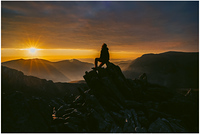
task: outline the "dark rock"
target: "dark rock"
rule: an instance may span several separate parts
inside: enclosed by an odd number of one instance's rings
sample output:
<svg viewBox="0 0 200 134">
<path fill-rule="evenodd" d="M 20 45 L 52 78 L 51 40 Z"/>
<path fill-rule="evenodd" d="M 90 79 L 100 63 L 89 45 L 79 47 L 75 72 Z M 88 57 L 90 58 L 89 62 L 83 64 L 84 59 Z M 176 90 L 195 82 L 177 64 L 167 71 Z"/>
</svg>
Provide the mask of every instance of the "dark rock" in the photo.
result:
<svg viewBox="0 0 200 134">
<path fill-rule="evenodd" d="M 186 132 L 186 130 L 180 123 L 180 121 L 173 119 L 168 120 L 164 118 L 159 118 L 149 126 L 148 132 Z"/>
<path fill-rule="evenodd" d="M 111 133 L 116 133 L 123 132 L 123 129 L 120 127 L 116 125 L 112 125 L 110 132 Z"/>
<path fill-rule="evenodd" d="M 126 100 L 124 101 L 125 103 L 126 108 L 130 108 L 131 110 L 131 108 L 144 109 L 144 105 L 141 103 L 133 100 L 129 101 L 131 100 Z"/>
<path fill-rule="evenodd" d="M 71 95 L 65 95 L 64 98 L 65 103 L 71 104 L 74 100 L 75 99 L 75 95 L 73 94 L 69 94 Z"/>
<path fill-rule="evenodd" d="M 119 127 L 115 127 L 115 129 L 117 129 L 123 127 L 125 122 L 125 117 L 119 113 L 115 112 L 112 112 L 111 110 L 110 115 L 111 115 L 113 119 Z M 113 131 L 114 131 L 114 130 L 113 129 Z"/>
<path fill-rule="evenodd" d="M 3 120 L 2 132 L 47 132 L 49 131 L 49 127 L 51 123 L 52 119 L 51 115 L 52 113 L 51 107 L 49 107 L 48 103 L 44 100 L 40 98 L 36 97 L 31 97 L 30 99 L 26 98 L 24 94 L 20 92 L 14 92 L 3 97 L 2 114 L 2 122 Z"/>
<path fill-rule="evenodd" d="M 125 118 L 125 120 L 123 121 L 125 121 L 123 129 L 123 132 L 135 132 L 135 123 L 133 117 L 133 116 L 130 110 L 124 109 L 126 110 L 121 110 L 120 112 L 124 114 Z"/>
<path fill-rule="evenodd" d="M 155 133 L 164 132 L 173 132 L 172 128 L 170 127 L 172 126 L 167 125 L 169 124 L 165 122 L 165 119 L 158 118 L 157 120 L 152 123 L 149 127 L 148 132 L 157 132 Z"/>
<path fill-rule="evenodd" d="M 131 119 L 126 119 L 125 122 L 123 129 L 123 132 L 130 132 L 128 133 L 132 132 L 135 132 L 135 126 L 134 121 L 130 120 Z"/>
<path fill-rule="evenodd" d="M 146 127 L 146 129 L 149 125 L 149 120 L 144 116 L 140 116 L 142 117 L 138 117 L 138 121 L 140 122 L 141 126 Z"/>
<path fill-rule="evenodd" d="M 131 111 L 132 115 L 133 118 L 136 126 L 140 128 L 141 126 L 142 125 L 138 122 L 138 118 L 137 114 L 134 109 L 129 110 Z"/>
<path fill-rule="evenodd" d="M 98 112 L 93 109 L 91 109 L 91 111 L 87 118 L 88 128 L 89 128 L 91 132 L 109 132 L 109 128 L 110 128 L 112 124 L 104 119 L 99 113 L 100 112 Z"/>
<path fill-rule="evenodd" d="M 136 127 L 135 130 L 135 132 L 140 133 L 146 133 L 147 132 L 146 128 L 142 127 L 143 128 L 139 127 Z"/>
<path fill-rule="evenodd" d="M 47 82 L 47 86 L 41 87 L 42 93 L 45 93 L 45 97 L 41 97 L 40 95 L 32 96 L 32 92 L 26 95 L 22 89 L 21 92 L 14 92 L 14 86 L 11 91 L 4 88 L 12 86 L 5 86 L 5 83 L 9 84 L 8 80 L 11 76 L 4 73 L 7 71 L 5 68 L 3 76 L 7 78 L 4 82 L 2 97 L 2 132 L 71 132 L 79 133 L 80 132 L 112 132 L 116 133 L 121 132 L 127 132 L 131 133 L 136 132 L 140 133 L 153 132 L 198 132 L 198 96 L 193 90 L 185 96 L 168 89 L 157 85 L 151 84 L 147 82 L 147 76 L 143 74 L 139 79 L 131 80 L 125 78 L 119 67 L 111 63 L 107 63 L 107 68 L 101 68 L 87 72 L 84 76 L 86 82 L 90 89 L 80 87 L 67 89 L 65 93 L 55 93 L 57 92 L 68 84 L 55 83 L 36 79 L 42 85 Z M 25 81 L 18 80 L 15 84 L 15 86 L 28 90 L 27 87 L 20 83 Z M 49 87 L 51 91 L 52 96 L 54 92 L 56 97 L 49 97 L 46 91 Z M 23 79 L 23 75 L 16 71 L 11 75 L 16 74 Z M 29 86 L 33 81 L 25 78 Z M 70 93 L 66 92 L 70 90 L 72 91 Z"/>
<path fill-rule="evenodd" d="M 62 117 L 64 114 L 72 112 L 72 111 L 76 109 L 72 108 L 69 108 L 68 105 L 64 105 L 62 106 L 57 110 L 55 114 L 57 118 L 58 117 Z"/>
</svg>

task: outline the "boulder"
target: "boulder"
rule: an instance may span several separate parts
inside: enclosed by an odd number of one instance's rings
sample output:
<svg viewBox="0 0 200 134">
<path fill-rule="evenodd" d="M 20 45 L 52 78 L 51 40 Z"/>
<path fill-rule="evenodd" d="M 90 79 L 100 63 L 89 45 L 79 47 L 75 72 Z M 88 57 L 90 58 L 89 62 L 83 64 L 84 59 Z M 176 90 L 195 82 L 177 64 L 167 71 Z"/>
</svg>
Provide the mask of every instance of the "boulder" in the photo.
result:
<svg viewBox="0 0 200 134">
<path fill-rule="evenodd" d="M 106 68 L 100 68 L 88 72 L 83 76 L 88 86 L 88 89 L 82 88 L 78 86 L 78 94 L 68 93 L 59 96 L 46 98 L 40 96 L 26 95 L 22 92 L 14 92 L 3 90 L 2 101 L 2 132 L 57 132 L 55 133 L 64 132 L 73 132 L 77 133 L 82 132 L 86 133 L 91 132 L 95 133 L 100 132 L 115 132 L 113 133 L 126 132 L 132 133 L 135 132 L 141 133 L 152 132 L 150 133 L 157 132 L 161 133 L 166 132 L 198 132 L 198 95 L 195 95 L 195 91 L 190 95 L 180 95 L 173 91 L 158 85 L 151 84 L 147 82 L 147 76 L 144 74 L 137 79 L 133 80 L 125 78 L 120 68 L 112 63 L 108 63 Z M 51 83 L 52 87 L 55 83 Z M 63 84 L 59 83 L 60 87 Z M 53 91 L 56 92 L 56 87 Z M 17 74 L 20 76 L 24 74 Z M 8 81 L 4 81 L 5 84 Z"/>
<path fill-rule="evenodd" d="M 34 97 L 28 98 L 21 92 L 16 91 L 16 92 L 9 94 L 7 94 L 3 96 L 2 115 L 2 120 L 3 124 L 2 128 L 2 132 L 49 132 L 49 127 L 51 123 L 52 119 L 52 110 L 48 103 L 44 100 L 43 99 L 38 97 Z"/>
</svg>

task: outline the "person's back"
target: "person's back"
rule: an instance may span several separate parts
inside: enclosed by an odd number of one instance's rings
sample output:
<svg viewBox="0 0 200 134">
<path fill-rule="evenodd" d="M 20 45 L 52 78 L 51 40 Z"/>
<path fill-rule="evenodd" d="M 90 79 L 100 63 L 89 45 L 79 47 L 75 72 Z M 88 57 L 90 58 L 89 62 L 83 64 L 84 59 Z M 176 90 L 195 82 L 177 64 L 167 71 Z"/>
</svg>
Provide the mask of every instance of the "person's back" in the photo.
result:
<svg viewBox="0 0 200 134">
<path fill-rule="evenodd" d="M 104 61 L 106 62 L 109 61 L 109 54 L 108 50 L 107 45 L 103 45 L 102 48 L 100 58 Z"/>
<path fill-rule="evenodd" d="M 100 57 L 101 58 L 96 58 L 95 61 L 95 67 L 91 69 L 97 69 L 97 65 L 98 61 L 102 63 L 98 66 L 101 68 L 105 63 L 108 63 L 110 58 L 109 59 L 109 54 L 107 46 L 108 45 L 104 43 L 102 46 Z"/>
</svg>

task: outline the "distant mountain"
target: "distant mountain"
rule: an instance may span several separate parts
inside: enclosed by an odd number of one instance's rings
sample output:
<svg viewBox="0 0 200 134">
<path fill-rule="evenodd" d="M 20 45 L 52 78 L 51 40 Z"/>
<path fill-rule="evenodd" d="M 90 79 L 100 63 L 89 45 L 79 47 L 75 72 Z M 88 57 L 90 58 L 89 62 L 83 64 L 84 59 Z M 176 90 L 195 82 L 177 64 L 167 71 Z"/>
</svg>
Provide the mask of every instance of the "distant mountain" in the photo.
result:
<svg viewBox="0 0 200 134">
<path fill-rule="evenodd" d="M 125 76 L 132 79 L 137 78 L 140 74 L 145 73 L 146 73 L 149 81 L 150 82 L 158 84 L 169 87 L 180 87 L 193 88 L 197 88 L 199 84 L 198 85 L 199 79 L 198 81 L 199 75 L 199 53 L 195 52 L 175 52 L 169 51 L 171 52 L 167 52 L 158 54 L 145 54 L 142 56 L 138 58 L 131 63 L 126 71 L 124 71 Z"/>
<path fill-rule="evenodd" d="M 55 82 L 64 82 L 69 81 L 71 80 L 56 68 L 53 66 L 51 62 L 46 60 L 40 59 L 29 59 L 27 60 L 21 59 L 17 60 L 15 60 L 4 62 L 1 64 L 10 68 L 12 68 L 21 71 L 26 75 L 29 75 L 38 77 L 44 79 L 51 80 Z"/>
<path fill-rule="evenodd" d="M 50 80 L 40 79 L 33 76 L 26 76 L 20 71 L 2 66 L 1 69 L 1 100 L 2 105 L 1 118 L 2 124 L 1 128 L 3 133 L 28 133 L 32 132 L 59 133 L 91 133 L 101 132 L 114 133 L 124 132 L 129 133 L 161 133 L 168 132 L 175 133 L 179 132 L 196 133 L 199 131 L 199 103 L 198 105 L 199 92 L 191 89 L 181 95 L 174 90 L 154 84 L 150 84 L 144 79 L 135 79 L 137 80 L 126 79 L 122 72 L 120 67 L 115 65 L 112 63 L 108 63 L 108 67 L 90 71 L 85 73 L 84 78 L 86 83 L 55 83 Z"/>
<path fill-rule="evenodd" d="M 23 74 L 23 72 L 13 69 L 3 66 L 1 66 L 1 78 L 2 78 L 1 82 L 2 86 L 1 85 L 2 91 L 2 93 L 9 93 L 15 91 L 19 91 L 31 96 L 36 95 L 34 96 L 51 97 L 49 98 L 56 97 L 63 97 L 67 94 L 77 94 L 75 95 L 79 94 L 78 88 L 84 88 L 86 84 L 82 83 L 77 84 L 75 83 L 54 83 L 54 82 L 50 80 L 42 79 L 32 76 L 27 76 Z"/>
<path fill-rule="evenodd" d="M 67 82 L 76 80 L 80 80 L 84 79 L 82 77 L 85 71 L 89 70 L 93 65 L 90 63 L 82 62 L 74 59 L 72 60 L 67 60 L 56 62 L 51 62 L 46 60 L 40 59 L 29 59 L 27 60 L 21 59 L 17 60 L 14 60 L 1 63 L 3 64 L 1 65 L 21 71 L 26 75 L 29 75 L 38 77 L 44 79 L 51 80 L 55 82 Z"/>
<path fill-rule="evenodd" d="M 117 65 L 122 69 L 120 70 L 127 70 L 130 64 L 133 60 L 129 60 L 125 61 L 121 61 L 115 62 L 113 63 Z"/>
<path fill-rule="evenodd" d="M 78 60 L 74 59 L 70 60 L 65 60 L 56 62 L 52 62 L 52 65 L 60 71 L 72 81 L 81 80 L 83 80 L 83 76 L 86 70 L 87 71 L 91 70 L 91 67 L 93 67 L 93 64 L 85 62 L 82 62 Z"/>
</svg>

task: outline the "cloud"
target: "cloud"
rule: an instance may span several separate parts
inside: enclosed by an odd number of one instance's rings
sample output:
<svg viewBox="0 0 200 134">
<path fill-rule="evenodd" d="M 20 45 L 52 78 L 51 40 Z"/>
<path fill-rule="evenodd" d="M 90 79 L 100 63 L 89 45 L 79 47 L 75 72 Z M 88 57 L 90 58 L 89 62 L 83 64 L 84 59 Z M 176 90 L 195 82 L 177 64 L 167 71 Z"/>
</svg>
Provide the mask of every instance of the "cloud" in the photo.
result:
<svg viewBox="0 0 200 134">
<path fill-rule="evenodd" d="M 120 1 L 118 2 L 111 2 L 107 1 L 101 2 L 97 1 L 93 2 L 71 2 L 67 1 L 63 2 L 41 2 L 2 2 L 2 47 L 22 47 L 18 44 L 23 44 L 29 38 L 36 39 L 40 38 L 41 46 L 39 47 L 50 48 L 70 48 L 75 49 L 79 48 L 86 49 L 99 49 L 99 46 L 104 42 L 108 43 L 114 50 L 122 49 L 126 50 L 139 48 L 145 49 L 151 49 L 152 45 L 159 50 L 176 49 L 181 49 L 181 46 L 186 49 L 192 50 L 192 51 L 196 50 L 198 43 L 193 41 L 198 39 L 198 2 L 137 2 L 133 1 L 125 2 Z M 186 47 L 189 42 L 192 42 L 192 47 Z M 173 43 L 179 45 L 173 45 Z"/>
</svg>

